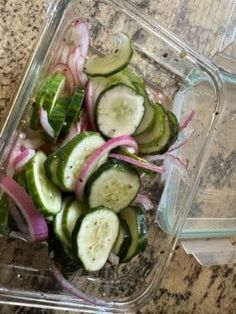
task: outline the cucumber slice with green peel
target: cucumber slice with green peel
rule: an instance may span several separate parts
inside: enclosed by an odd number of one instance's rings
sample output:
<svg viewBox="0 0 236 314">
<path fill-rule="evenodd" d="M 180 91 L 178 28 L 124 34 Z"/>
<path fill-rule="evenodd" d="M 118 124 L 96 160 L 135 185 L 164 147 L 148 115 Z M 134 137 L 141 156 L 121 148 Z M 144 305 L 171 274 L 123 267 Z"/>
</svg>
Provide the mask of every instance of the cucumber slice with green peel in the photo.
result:
<svg viewBox="0 0 236 314">
<path fill-rule="evenodd" d="M 67 114 L 65 118 L 64 124 L 62 128 L 61 133 L 62 136 L 69 132 L 70 129 L 73 124 L 79 117 L 81 111 L 85 93 L 84 90 L 82 90 L 78 88 L 76 88 L 68 106 L 68 109 Z"/>
<path fill-rule="evenodd" d="M 145 111 L 144 104 L 144 97 L 136 93 L 135 90 L 123 84 L 116 84 L 104 90 L 99 96 L 96 103 L 96 120 L 97 126 L 101 133 L 107 137 L 111 138 L 116 137 L 120 135 L 132 135 L 136 130 L 139 126 L 142 119 Z"/>
<path fill-rule="evenodd" d="M 164 127 L 164 132 L 162 136 L 158 139 L 149 144 L 140 144 L 139 147 L 140 153 L 145 154 L 159 154 L 163 153 L 167 151 L 171 143 L 172 137 L 172 132 L 171 130 L 172 126 L 167 114 L 166 113 L 164 119 L 163 123 Z"/>
<path fill-rule="evenodd" d="M 93 132 L 84 132 L 74 137 L 71 141 L 61 148 L 58 154 L 59 160 L 57 170 L 57 175 L 60 185 L 64 190 L 69 191 L 74 191 L 77 179 L 79 175 L 80 171 L 86 160 L 89 156 L 105 142 L 99 133 Z M 103 160 L 100 161 L 103 162 Z"/>
<path fill-rule="evenodd" d="M 60 188 L 60 184 L 58 179 L 57 174 L 58 163 L 59 159 L 56 153 L 51 154 L 53 155 L 48 156 L 45 162 L 44 161 L 44 166 L 46 174 L 49 180 L 54 184 Z"/>
<path fill-rule="evenodd" d="M 121 259 L 125 257 L 128 251 L 132 241 L 131 234 L 129 227 L 127 223 L 124 219 L 120 218 L 120 223 L 119 232 L 115 243 L 112 249 L 112 252 L 116 255 L 120 257 Z"/>
<path fill-rule="evenodd" d="M 145 147 L 150 146 L 163 136 L 164 132 L 164 120 L 166 116 L 165 112 L 160 104 L 156 104 L 153 106 L 154 110 L 154 121 L 153 125 L 141 134 L 137 136 L 135 136 L 135 140 L 141 145 Z"/>
<path fill-rule="evenodd" d="M 149 100 L 147 93 L 144 87 L 138 83 L 134 83 L 136 82 L 133 83 L 137 93 L 143 96 L 144 97 L 144 101 L 145 111 L 142 119 L 139 126 L 136 130 L 134 134 L 135 135 L 139 135 L 146 131 L 147 129 L 148 131 L 153 124 L 154 124 L 155 116 L 155 110 L 152 104 Z"/>
<path fill-rule="evenodd" d="M 37 130 L 40 126 L 39 119 L 39 110 L 42 105 L 49 115 L 54 107 L 54 106 L 61 94 L 64 88 L 65 84 L 65 77 L 61 74 L 53 74 L 49 76 L 43 81 L 38 93 L 36 97 L 36 99 L 33 105 L 33 111 L 31 117 L 30 125 L 31 129 Z"/>
<path fill-rule="evenodd" d="M 113 52 L 105 56 L 100 57 L 96 55 L 95 57 L 90 58 L 86 61 L 84 70 L 87 75 L 94 76 L 109 76 L 120 71 L 128 65 L 132 57 L 133 51 L 131 40 L 127 34 L 121 32 L 116 34 L 116 46 Z"/>
<path fill-rule="evenodd" d="M 177 119 L 177 118 L 173 112 L 169 111 L 166 112 L 170 121 L 172 126 L 171 129 L 172 137 L 171 135 L 170 145 L 172 145 L 176 140 L 178 136 L 179 131 L 180 127 L 179 129 L 179 123 Z"/>
<path fill-rule="evenodd" d="M 129 205 L 135 198 L 139 190 L 141 185 L 139 176 L 135 169 L 126 163 L 114 160 L 112 160 L 102 165 L 94 174 L 92 174 L 87 183 L 86 192 L 87 200 L 90 207 L 104 206 L 111 209 L 115 212 L 118 212 Z"/>
<path fill-rule="evenodd" d="M 50 142 L 54 144 L 55 144 L 57 140 L 64 125 L 68 110 L 70 102 L 70 97 L 68 96 L 63 96 L 58 99 L 51 112 L 48 117 L 49 122 L 54 132 L 53 133 L 53 137 L 49 136 L 45 131 L 43 134 L 45 139 Z"/>
<path fill-rule="evenodd" d="M 80 216 L 73 231 L 72 235 L 72 239 L 73 249 L 74 253 L 77 257 L 82 263 L 87 271 L 97 271 L 101 269 L 105 264 L 116 239 L 119 231 L 119 219 L 117 215 L 109 209 L 102 207 L 92 210 Z"/>
<path fill-rule="evenodd" d="M 91 82 L 92 82 L 93 94 L 93 103 L 95 104 L 98 97 L 105 89 L 113 85 L 120 83 L 122 83 L 132 88 L 134 88 L 133 84 L 131 82 L 125 72 L 125 70 L 123 70 L 121 71 L 108 77 L 95 77 L 90 78 Z"/>
<path fill-rule="evenodd" d="M 65 210 L 67 207 L 72 201 L 73 200 L 72 197 L 66 197 L 68 198 L 64 199 L 61 205 L 61 209 L 54 218 L 53 226 L 54 232 L 56 236 L 61 243 L 66 253 L 68 253 L 72 250 L 72 246 L 70 241 L 67 238 L 64 231 L 63 224 L 63 218 Z"/>
<path fill-rule="evenodd" d="M 121 211 L 119 215 L 125 220 L 129 227 L 131 234 L 131 238 L 132 238 L 130 246 L 127 253 L 126 254 L 121 260 L 121 261 L 126 262 L 130 261 L 134 256 L 144 251 L 146 247 L 148 242 L 147 238 L 147 234 L 148 230 L 146 218 L 144 213 L 140 207 L 136 206 L 130 206 Z"/>
<path fill-rule="evenodd" d="M 68 203 L 63 213 L 63 219 L 62 217 L 63 223 L 63 231 L 68 241 L 71 241 L 71 238 L 73 230 L 75 226 L 76 222 L 81 214 L 84 212 L 84 205 L 80 202 L 76 200 L 72 199 L 71 198 L 71 202 Z"/>
<path fill-rule="evenodd" d="M 130 82 L 134 85 L 134 84 L 138 84 L 142 86 L 144 88 L 145 88 L 145 84 L 146 85 L 144 81 L 134 70 L 127 67 L 124 70 L 123 68 L 122 74 L 128 78 Z"/>
<path fill-rule="evenodd" d="M 39 210 L 46 216 L 50 216 L 55 215 L 60 211 L 61 207 L 61 194 L 57 187 L 47 178 L 46 173 L 44 167 L 44 163 L 47 157 L 42 151 L 38 151 L 34 157 L 30 160 L 26 167 L 26 173 L 27 187 L 30 194 L 34 203 Z"/>
<path fill-rule="evenodd" d="M 3 193 L 0 200 L 0 234 L 1 234 L 5 235 L 9 233 L 8 223 L 9 219 L 9 211 L 8 198 L 6 194 L 4 193 Z"/>
</svg>

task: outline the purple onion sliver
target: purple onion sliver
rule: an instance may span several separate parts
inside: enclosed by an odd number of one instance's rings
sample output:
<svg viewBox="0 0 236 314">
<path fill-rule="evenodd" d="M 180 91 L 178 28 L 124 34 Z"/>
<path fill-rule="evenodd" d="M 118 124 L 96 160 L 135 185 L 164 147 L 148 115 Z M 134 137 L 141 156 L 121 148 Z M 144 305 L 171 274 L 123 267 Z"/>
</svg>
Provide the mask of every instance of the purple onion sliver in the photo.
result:
<svg viewBox="0 0 236 314">
<path fill-rule="evenodd" d="M 52 127 L 49 122 L 48 118 L 48 114 L 46 110 L 41 106 L 39 110 L 39 118 L 41 125 L 44 130 L 50 137 L 54 137 L 54 131 Z"/>
<path fill-rule="evenodd" d="M 72 26 L 72 36 L 75 46 L 79 46 L 81 51 L 81 55 L 85 58 L 87 56 L 89 47 L 89 26 L 87 22 L 83 20 L 79 19 L 74 22 Z"/>
<path fill-rule="evenodd" d="M 140 203 L 144 208 L 146 211 L 150 210 L 154 208 L 154 205 L 149 197 L 143 194 L 138 194 L 134 202 Z"/>
<path fill-rule="evenodd" d="M 192 130 L 186 138 L 181 141 L 177 142 L 171 146 L 170 147 L 168 150 L 169 153 L 173 151 L 178 149 L 186 144 L 193 135 L 195 132 L 195 130 Z"/>
<path fill-rule="evenodd" d="M 33 149 L 28 148 L 24 148 L 16 157 L 14 161 L 14 166 L 15 170 L 19 170 L 32 158 L 35 154 L 35 150 Z"/>
<path fill-rule="evenodd" d="M 21 186 L 14 180 L 10 177 L 5 175 L 1 177 L 0 182 L 0 187 L 14 202 L 21 212 L 28 226 L 29 230 L 29 235 L 32 242 L 37 241 L 43 241 L 47 239 L 48 235 L 48 229 L 47 224 L 43 216 L 39 212 L 34 205 L 31 198 Z"/>
<path fill-rule="evenodd" d="M 64 290 L 85 301 L 94 305 L 97 305 L 98 303 L 96 299 L 90 297 L 78 289 L 73 286 L 69 281 L 65 279 L 59 270 L 53 262 L 51 262 L 51 267 L 52 273 L 54 277 L 60 285 Z"/>
<path fill-rule="evenodd" d="M 195 114 L 195 111 L 192 109 L 183 119 L 180 123 L 180 130 L 182 130 L 188 126 L 188 125 L 192 120 Z"/>
<path fill-rule="evenodd" d="M 127 156 L 125 155 L 113 153 L 109 155 L 111 157 L 119 160 L 124 161 L 140 168 L 142 168 L 155 172 L 160 173 L 164 173 L 165 171 L 164 167 L 160 166 L 157 166 L 148 162 L 144 162 Z"/>
</svg>

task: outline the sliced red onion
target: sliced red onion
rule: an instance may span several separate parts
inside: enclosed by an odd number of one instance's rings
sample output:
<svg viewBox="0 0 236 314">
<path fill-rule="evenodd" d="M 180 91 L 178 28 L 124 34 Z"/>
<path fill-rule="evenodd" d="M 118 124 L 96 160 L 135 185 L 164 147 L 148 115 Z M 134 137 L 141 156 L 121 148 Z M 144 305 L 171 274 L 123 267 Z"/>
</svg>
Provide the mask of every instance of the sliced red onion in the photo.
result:
<svg viewBox="0 0 236 314">
<path fill-rule="evenodd" d="M 94 151 L 83 165 L 76 183 L 76 193 L 77 197 L 79 200 L 83 200 L 85 186 L 89 177 L 92 173 L 92 172 L 96 170 L 97 167 L 101 161 L 102 158 L 104 158 L 104 162 L 106 161 L 104 157 L 112 150 L 117 147 L 122 146 L 132 146 L 136 152 L 137 154 L 138 150 L 138 146 L 134 139 L 130 136 L 126 135 L 122 135 L 115 138 L 113 138 L 109 140 L 96 150 Z"/>
<path fill-rule="evenodd" d="M 183 119 L 180 123 L 180 130 L 182 130 L 188 126 L 188 125 L 192 120 L 195 114 L 195 111 L 192 109 Z"/>
<path fill-rule="evenodd" d="M 113 153 L 112 153 L 108 156 L 119 160 L 120 160 L 124 161 L 133 165 L 137 167 L 142 168 L 155 172 L 160 173 L 164 173 L 165 171 L 165 169 L 161 166 L 157 166 L 148 162 L 140 161 L 125 155 Z"/>
<path fill-rule="evenodd" d="M 15 222 L 18 229 L 20 231 L 25 234 L 27 234 L 29 232 L 28 228 L 19 211 L 17 208 L 15 203 L 10 199 L 8 199 L 9 211 L 11 216 Z"/>
<path fill-rule="evenodd" d="M 90 122 L 88 115 L 88 113 L 86 112 L 84 112 L 83 115 L 82 114 L 80 121 L 81 119 L 81 132 L 88 131 L 94 130 L 93 129 Z"/>
<path fill-rule="evenodd" d="M 6 173 L 10 176 L 12 176 L 14 172 L 14 161 L 16 157 L 19 153 L 21 149 L 22 145 L 23 142 L 26 136 L 24 133 L 19 133 L 19 134 L 15 141 L 12 145 L 12 146 L 8 160 L 6 169 Z"/>
<path fill-rule="evenodd" d="M 8 163 L 12 166 L 14 165 L 14 161 L 16 157 L 19 153 L 22 146 L 24 140 L 26 136 L 24 133 L 20 133 L 17 138 L 13 145 L 9 158 Z"/>
<path fill-rule="evenodd" d="M 17 155 L 14 161 L 14 166 L 15 170 L 20 170 L 35 154 L 35 149 L 25 148 Z"/>
<path fill-rule="evenodd" d="M 66 84 L 68 89 L 70 92 L 71 93 L 73 92 L 75 85 L 75 81 L 71 70 L 68 66 L 67 64 L 61 62 L 61 63 L 56 64 L 54 68 L 53 69 L 52 73 L 59 73 L 64 74 L 67 80 L 66 79 Z"/>
<path fill-rule="evenodd" d="M 61 51 L 60 62 L 61 63 L 67 64 L 68 62 L 69 55 L 70 53 L 70 49 L 69 45 L 65 44 L 64 44 Z"/>
<path fill-rule="evenodd" d="M 96 305 L 99 303 L 98 300 L 87 295 L 78 289 L 73 286 L 69 281 L 65 279 L 59 270 L 53 262 L 51 262 L 51 267 L 52 273 L 54 277 L 60 285 L 64 290 L 85 301 L 92 304 Z"/>
<path fill-rule="evenodd" d="M 183 180 L 183 181 L 187 182 L 188 178 L 188 174 L 187 170 L 188 166 L 188 162 L 187 160 L 185 161 L 182 160 L 178 157 L 172 154 L 167 152 L 165 155 L 166 157 L 170 158 L 171 162 L 176 168 L 180 173 Z"/>
<path fill-rule="evenodd" d="M 149 197 L 143 194 L 138 194 L 134 202 L 140 203 L 144 208 L 146 211 L 150 210 L 154 208 L 154 205 Z"/>
<path fill-rule="evenodd" d="M 72 36 L 75 46 L 79 46 L 81 51 L 81 55 L 85 58 L 87 56 L 89 47 L 89 26 L 87 22 L 83 20 L 79 19 L 73 23 L 72 32 Z"/>
<path fill-rule="evenodd" d="M 173 151 L 178 149 L 186 144 L 193 135 L 195 132 L 195 130 L 191 130 L 186 138 L 182 140 L 177 142 L 171 146 L 170 147 L 168 150 L 169 153 Z"/>
<path fill-rule="evenodd" d="M 46 222 L 44 218 L 38 211 L 34 205 L 31 198 L 21 186 L 14 180 L 8 176 L 2 176 L 0 182 L 0 186 L 5 193 L 13 200 L 21 212 L 28 226 L 29 230 L 29 234 L 31 241 L 42 241 L 47 239 L 48 235 L 48 228 Z"/>
<path fill-rule="evenodd" d="M 90 79 L 87 83 L 86 87 L 85 96 L 85 100 L 86 112 L 87 110 L 89 120 L 92 127 L 95 131 L 94 113 L 94 109 L 93 94 L 93 84 L 91 80 Z"/>
<path fill-rule="evenodd" d="M 110 252 L 108 259 L 108 261 L 113 265 L 117 265 L 115 266 L 119 265 L 120 258 L 118 258 L 120 257 L 116 255 L 112 252 Z"/>
<path fill-rule="evenodd" d="M 70 69 L 74 79 L 75 84 L 78 85 L 80 84 L 79 77 L 78 79 L 77 65 L 77 61 L 81 56 L 81 54 L 80 47 L 75 47 L 71 53 L 70 53 L 68 61 L 68 65 Z"/>
<path fill-rule="evenodd" d="M 164 160 L 165 158 L 165 154 L 159 154 L 155 155 L 145 155 L 144 158 L 148 161 L 157 161 Z"/>
<path fill-rule="evenodd" d="M 60 145 L 60 147 L 64 146 L 65 145 L 73 138 L 81 133 L 81 121 L 78 121 L 74 123 L 70 129 L 68 133 Z"/>
<path fill-rule="evenodd" d="M 54 137 L 54 131 L 48 120 L 48 114 L 46 110 L 41 106 L 39 112 L 39 118 L 41 125 L 44 130 L 49 136 Z"/>
<path fill-rule="evenodd" d="M 85 73 L 83 71 L 85 60 L 83 56 L 81 55 L 80 54 L 77 58 L 76 66 L 77 74 L 79 80 L 80 86 L 85 87 L 87 82 L 87 77 Z"/>
</svg>

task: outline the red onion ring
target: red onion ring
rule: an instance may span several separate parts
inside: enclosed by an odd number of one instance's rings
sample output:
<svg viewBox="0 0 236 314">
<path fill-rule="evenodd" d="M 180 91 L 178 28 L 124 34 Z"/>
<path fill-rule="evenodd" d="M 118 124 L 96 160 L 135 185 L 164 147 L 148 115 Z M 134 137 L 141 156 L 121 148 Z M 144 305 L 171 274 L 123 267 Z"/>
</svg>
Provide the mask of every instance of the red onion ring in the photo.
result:
<svg viewBox="0 0 236 314">
<path fill-rule="evenodd" d="M 68 65 L 70 69 L 74 79 L 75 84 L 78 85 L 80 84 L 77 71 L 77 60 L 81 55 L 80 47 L 75 47 L 71 53 L 70 53 L 68 61 Z"/>
<path fill-rule="evenodd" d="M 91 125 L 94 130 L 97 128 L 95 128 L 94 115 L 94 110 L 93 93 L 93 85 L 91 80 L 89 80 L 86 85 L 85 96 L 85 100 L 86 112 L 87 110 L 89 120 Z"/>
<path fill-rule="evenodd" d="M 63 289 L 81 299 L 89 303 L 96 305 L 98 304 L 98 301 L 94 298 L 92 298 L 88 296 L 84 293 L 73 286 L 70 282 L 65 279 L 59 270 L 55 265 L 55 264 L 51 262 L 51 267 L 52 273 L 54 277 Z"/>
<path fill-rule="evenodd" d="M 77 135 L 79 135 L 81 132 L 81 121 L 76 121 L 78 122 L 75 122 L 73 126 L 70 129 L 68 133 L 60 145 L 60 147 L 64 146 L 65 145 Z"/>
<path fill-rule="evenodd" d="M 87 56 L 89 47 L 89 26 L 87 22 L 83 20 L 79 19 L 80 20 L 76 20 L 72 25 L 72 38 L 74 42 L 75 46 L 79 46 L 81 51 L 81 55 L 85 58 Z"/>
<path fill-rule="evenodd" d="M 85 87 L 87 82 L 87 77 L 85 73 L 83 71 L 85 60 L 83 56 L 81 55 L 80 54 L 77 58 L 76 65 L 77 74 L 80 84 L 80 86 Z"/>
<path fill-rule="evenodd" d="M 73 92 L 75 84 L 75 81 L 72 73 L 70 68 L 69 68 L 67 64 L 60 62 L 62 63 L 57 63 L 54 67 L 52 73 L 60 73 L 64 74 L 67 80 L 66 81 L 67 87 L 71 94 Z"/>
<path fill-rule="evenodd" d="M 35 154 L 35 149 L 25 148 L 17 155 L 14 161 L 14 166 L 15 170 L 20 170 Z"/>
<path fill-rule="evenodd" d="M 186 144 L 193 135 L 195 132 L 195 130 L 192 130 L 186 138 L 181 141 L 178 142 L 171 146 L 170 147 L 168 150 L 169 153 L 173 151 L 178 149 Z"/>
<path fill-rule="evenodd" d="M 41 106 L 39 112 L 39 117 L 41 125 L 44 130 L 49 136 L 54 137 L 54 131 L 48 120 L 48 114 L 46 110 Z"/>
<path fill-rule="evenodd" d="M 154 205 L 149 197 L 143 194 L 138 194 L 134 202 L 140 203 L 144 208 L 146 211 L 150 210 L 154 208 Z"/>
<path fill-rule="evenodd" d="M 76 183 L 76 195 L 79 200 L 83 200 L 85 186 L 89 177 L 90 176 L 92 172 L 96 170 L 96 165 L 100 164 L 99 163 L 98 161 L 105 156 L 113 149 L 119 146 L 132 146 L 136 152 L 137 154 L 138 150 L 138 146 L 134 139 L 130 136 L 126 135 L 122 135 L 115 138 L 113 138 L 109 140 L 96 150 L 94 151 L 83 165 Z"/>
<path fill-rule="evenodd" d="M 180 130 L 182 130 L 188 126 L 188 125 L 192 120 L 195 114 L 195 111 L 192 109 L 183 119 L 180 123 Z"/>
<path fill-rule="evenodd" d="M 0 186 L 5 193 L 12 199 L 19 209 L 25 220 L 28 226 L 30 239 L 32 241 L 42 241 L 47 239 L 48 235 L 48 228 L 46 222 L 44 218 L 38 211 L 34 205 L 31 198 L 21 186 L 14 180 L 8 176 L 2 176 L 0 180 Z"/>
<path fill-rule="evenodd" d="M 160 173 L 164 173 L 165 171 L 165 169 L 161 166 L 157 166 L 148 162 L 144 162 L 121 154 L 112 153 L 108 156 L 122 161 L 124 161 L 133 165 L 137 167 L 142 168 L 155 172 Z"/>
<path fill-rule="evenodd" d="M 61 51 L 60 62 L 61 63 L 67 64 L 70 52 L 70 48 L 69 45 L 64 44 Z"/>
</svg>

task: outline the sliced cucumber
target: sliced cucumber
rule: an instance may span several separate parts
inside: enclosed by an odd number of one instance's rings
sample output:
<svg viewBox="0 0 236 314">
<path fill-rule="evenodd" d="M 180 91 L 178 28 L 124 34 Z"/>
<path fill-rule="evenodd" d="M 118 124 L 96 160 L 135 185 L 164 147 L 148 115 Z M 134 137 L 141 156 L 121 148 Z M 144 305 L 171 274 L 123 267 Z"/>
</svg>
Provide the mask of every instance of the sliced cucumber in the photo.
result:
<svg viewBox="0 0 236 314">
<path fill-rule="evenodd" d="M 82 203 L 76 200 L 72 199 L 71 198 L 71 202 L 68 202 L 68 203 L 64 210 L 63 215 L 63 219 L 62 217 L 63 223 L 63 231 L 68 241 L 71 241 L 71 238 L 73 230 L 75 226 L 76 222 L 81 214 L 83 213 L 84 209 L 84 207 Z"/>
<path fill-rule="evenodd" d="M 125 220 L 129 227 L 131 233 L 132 241 L 127 253 L 122 259 L 123 262 L 127 262 L 133 258 L 131 257 L 133 257 L 143 251 L 144 251 L 147 245 L 147 229 L 148 231 L 147 223 L 145 215 L 140 207 L 136 206 L 131 206 L 126 208 L 120 212 L 120 216 Z"/>
<path fill-rule="evenodd" d="M 172 133 L 170 144 L 173 144 L 176 140 L 178 136 L 179 130 L 179 123 L 174 113 L 170 111 L 167 111 L 167 114 L 172 126 L 171 129 L 171 135 Z"/>
<path fill-rule="evenodd" d="M 49 122 L 54 132 L 53 138 L 46 133 L 44 133 L 44 138 L 48 141 L 54 143 L 56 143 L 57 140 L 64 125 L 68 110 L 70 102 L 70 97 L 68 96 L 63 96 L 58 99 L 51 112 L 48 117 L 49 118 Z"/>
<path fill-rule="evenodd" d="M 128 251 L 131 244 L 132 239 L 131 238 L 131 233 L 129 227 L 127 223 L 124 219 L 120 218 L 120 224 L 118 236 L 114 245 L 112 249 L 112 252 L 116 255 L 120 257 L 121 259 L 125 257 Z"/>
<path fill-rule="evenodd" d="M 51 181 L 47 178 L 44 167 L 44 163 L 46 159 L 46 155 L 42 152 L 38 151 L 35 156 L 31 159 L 27 165 L 26 169 L 26 173 L 27 187 L 30 194 L 37 208 L 46 216 L 51 216 L 56 214 L 60 211 L 61 207 L 61 194 L 57 187 L 51 183 Z"/>
<path fill-rule="evenodd" d="M 122 73 L 125 77 L 126 76 L 133 85 L 135 84 L 139 84 L 140 85 L 144 88 L 145 88 L 145 83 L 144 81 L 134 70 L 127 67 L 122 71 Z"/>
<path fill-rule="evenodd" d="M 128 206 L 135 198 L 140 188 L 140 180 L 139 176 L 134 168 L 123 162 L 113 160 L 108 162 L 103 165 L 92 175 L 88 181 L 87 185 L 86 194 L 89 206 L 91 207 L 104 206 L 111 209 L 115 212 L 118 212 L 122 209 Z"/>
<path fill-rule="evenodd" d="M 153 106 L 149 100 L 147 93 L 144 87 L 138 83 L 134 83 L 136 82 L 133 83 L 138 94 L 142 95 L 144 98 L 145 113 L 144 113 L 143 117 L 139 126 L 136 130 L 134 134 L 135 135 L 139 135 L 146 131 L 147 130 L 154 124 L 155 116 L 155 110 Z"/>
<path fill-rule="evenodd" d="M 135 140 L 139 143 L 138 144 L 146 146 L 150 146 L 152 142 L 156 142 L 159 138 L 161 138 L 164 133 L 164 120 L 166 116 L 165 112 L 162 107 L 158 104 L 157 104 L 153 107 L 154 109 L 154 120 L 155 118 L 153 125 L 141 134 L 137 136 L 135 136 Z"/>
<path fill-rule="evenodd" d="M 83 264 L 86 270 L 91 271 L 98 271 L 103 267 L 107 260 L 111 250 L 117 237 L 119 229 L 119 220 L 116 214 L 110 210 L 104 207 L 100 207 L 93 210 L 80 216 L 73 231 L 72 237 L 73 249 L 75 254 Z"/>
<path fill-rule="evenodd" d="M 72 247 L 71 243 L 67 238 L 64 231 L 63 224 L 63 217 L 65 210 L 70 203 L 71 203 L 73 199 L 70 197 L 68 197 L 62 201 L 61 209 L 57 214 L 54 219 L 54 232 L 56 236 L 61 243 L 66 253 L 67 253 L 72 250 Z"/>
<path fill-rule="evenodd" d="M 8 234 L 9 230 L 8 226 L 9 216 L 9 211 L 8 198 L 6 194 L 4 193 L 3 193 L 0 200 L 0 234 L 4 234 L 4 235 Z"/>
<path fill-rule="evenodd" d="M 131 88 L 123 84 L 116 84 L 104 90 L 100 95 L 97 100 L 96 105 L 96 118 L 97 126 L 101 133 L 110 138 L 115 137 L 126 134 L 130 135 L 134 133 L 139 126 L 144 114 L 145 109 L 144 106 L 144 100 L 143 96 L 139 95 Z"/>
<path fill-rule="evenodd" d="M 131 41 L 127 34 L 121 32 L 121 33 L 116 34 L 116 40 L 117 44 L 113 52 L 108 55 L 102 57 L 96 56 L 89 58 L 85 64 L 85 73 L 91 76 L 109 76 L 120 71 L 128 65 L 131 59 L 133 52 Z"/>
<path fill-rule="evenodd" d="M 91 154 L 93 152 L 98 148 L 105 142 L 99 133 L 93 132 L 83 132 L 73 138 L 70 142 L 63 146 L 58 155 L 59 159 L 57 170 L 57 175 L 60 185 L 64 190 L 69 191 L 73 191 L 75 188 L 77 178 L 80 172 L 81 168 L 84 164 L 86 160 Z M 103 160 L 100 161 L 103 162 Z"/>
<path fill-rule="evenodd" d="M 42 82 L 42 83 L 33 106 L 33 111 L 31 116 L 30 127 L 35 130 L 36 130 L 40 127 L 39 120 L 39 110 L 42 105 L 46 111 L 47 110 L 48 114 L 50 114 L 55 104 L 60 96 L 62 91 L 63 91 L 65 83 L 65 77 L 61 74 L 53 74 L 49 76 Z"/>
<path fill-rule="evenodd" d="M 46 161 L 44 162 L 44 166 L 46 174 L 49 180 L 53 182 L 56 186 L 60 187 L 60 184 L 57 175 L 57 170 L 59 158 L 58 159 L 57 153 L 54 153 L 47 157 Z"/>
<path fill-rule="evenodd" d="M 167 115 L 165 114 L 163 123 L 164 127 L 164 132 L 162 136 L 156 140 L 148 144 L 141 144 L 139 145 L 140 153 L 145 154 L 158 154 L 166 152 L 168 149 L 170 145 L 172 137 L 171 127 L 172 127 L 171 123 Z"/>
<path fill-rule="evenodd" d="M 76 88 L 72 97 L 69 104 L 67 114 L 65 119 L 64 124 L 61 131 L 61 135 L 65 135 L 70 129 L 72 125 L 78 118 L 80 114 L 82 108 L 82 104 L 84 99 L 84 90 L 82 90 L 78 88 Z"/>
</svg>

